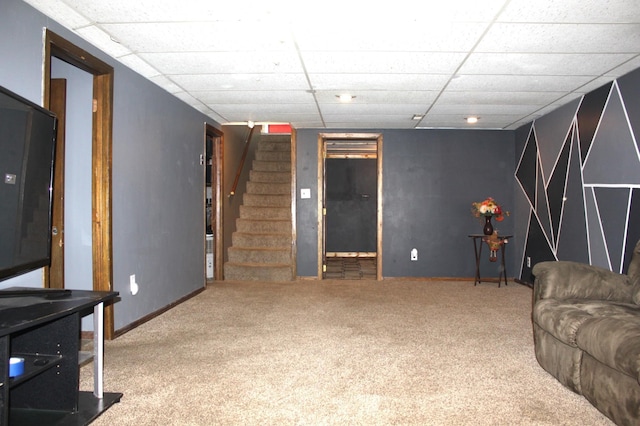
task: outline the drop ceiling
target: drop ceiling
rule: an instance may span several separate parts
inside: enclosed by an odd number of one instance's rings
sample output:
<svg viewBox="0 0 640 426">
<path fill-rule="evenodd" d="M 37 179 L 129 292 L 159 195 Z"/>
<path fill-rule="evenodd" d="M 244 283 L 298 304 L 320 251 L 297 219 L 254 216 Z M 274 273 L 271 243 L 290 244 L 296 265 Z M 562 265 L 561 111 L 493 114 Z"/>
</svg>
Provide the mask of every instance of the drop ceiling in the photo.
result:
<svg viewBox="0 0 640 426">
<path fill-rule="evenodd" d="M 404 128 L 475 128 L 514 129 L 640 66 L 640 4 L 635 0 L 478 0 L 400 1 L 377 3 L 345 0 L 314 2 L 293 1 L 119 0 L 25 0 L 29 4 L 169 92 L 222 124 L 254 122 L 290 123 L 297 128 Z M 346 92 L 354 97 L 350 103 L 341 103 L 337 96 Z M 468 116 L 480 117 L 474 126 L 464 122 Z"/>
</svg>

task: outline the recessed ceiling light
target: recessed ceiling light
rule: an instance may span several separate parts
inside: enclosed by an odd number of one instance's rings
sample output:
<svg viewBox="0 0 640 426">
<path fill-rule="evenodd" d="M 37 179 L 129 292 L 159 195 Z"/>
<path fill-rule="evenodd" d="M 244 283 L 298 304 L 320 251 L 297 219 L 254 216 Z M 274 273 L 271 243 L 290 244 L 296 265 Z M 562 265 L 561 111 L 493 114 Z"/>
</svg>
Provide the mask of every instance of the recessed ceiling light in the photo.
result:
<svg viewBox="0 0 640 426">
<path fill-rule="evenodd" d="M 348 94 L 339 94 L 341 95 L 336 95 L 336 96 L 340 101 L 341 102 L 347 103 L 352 101 L 355 97 L 355 96 Z"/>
<path fill-rule="evenodd" d="M 479 118 L 480 117 L 470 116 L 466 118 L 465 119 L 468 124 L 473 124 L 478 122 Z"/>
<path fill-rule="evenodd" d="M 414 114 L 412 118 L 412 120 L 414 120 L 418 121 L 423 119 L 424 117 L 424 115 L 422 114 Z"/>
</svg>

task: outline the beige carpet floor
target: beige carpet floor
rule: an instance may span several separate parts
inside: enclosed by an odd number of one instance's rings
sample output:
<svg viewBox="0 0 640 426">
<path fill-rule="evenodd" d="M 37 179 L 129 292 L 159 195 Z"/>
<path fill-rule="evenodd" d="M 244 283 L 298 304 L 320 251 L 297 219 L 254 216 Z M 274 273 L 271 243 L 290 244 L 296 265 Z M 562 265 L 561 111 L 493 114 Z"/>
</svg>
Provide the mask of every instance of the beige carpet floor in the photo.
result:
<svg viewBox="0 0 640 426">
<path fill-rule="evenodd" d="M 531 318 L 531 289 L 517 284 L 499 288 L 494 284 L 473 285 L 470 281 L 326 280 L 285 283 L 215 282 L 199 295 L 105 345 L 105 390 L 125 393 L 121 401 L 98 418 L 96 425 L 578 425 L 609 425 L 613 424 L 582 398 L 562 386 L 538 365 L 533 352 Z M 91 389 L 91 366 L 81 368 L 81 388 Z"/>
</svg>

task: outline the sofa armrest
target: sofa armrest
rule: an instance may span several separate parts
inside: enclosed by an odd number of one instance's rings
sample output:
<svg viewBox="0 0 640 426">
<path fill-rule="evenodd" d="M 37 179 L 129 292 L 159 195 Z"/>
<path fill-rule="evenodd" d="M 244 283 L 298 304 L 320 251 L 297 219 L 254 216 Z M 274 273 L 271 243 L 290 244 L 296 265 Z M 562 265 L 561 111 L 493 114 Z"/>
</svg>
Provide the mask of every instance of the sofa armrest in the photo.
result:
<svg viewBox="0 0 640 426">
<path fill-rule="evenodd" d="M 543 298 L 608 300 L 633 303 L 633 282 L 629 276 L 616 273 L 606 269 L 581 263 L 569 261 L 546 261 L 535 264 L 532 272 L 534 276 L 534 302 Z"/>
</svg>

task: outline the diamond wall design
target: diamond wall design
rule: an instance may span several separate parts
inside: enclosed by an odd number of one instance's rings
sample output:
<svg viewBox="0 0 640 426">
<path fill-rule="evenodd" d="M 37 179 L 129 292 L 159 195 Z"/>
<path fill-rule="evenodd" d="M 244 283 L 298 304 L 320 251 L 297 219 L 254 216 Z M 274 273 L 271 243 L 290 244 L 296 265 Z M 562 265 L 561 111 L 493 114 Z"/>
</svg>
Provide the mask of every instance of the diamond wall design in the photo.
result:
<svg viewBox="0 0 640 426">
<path fill-rule="evenodd" d="M 605 85 L 589 93 L 584 96 L 579 110 L 577 116 L 579 131 L 579 136 L 581 143 L 581 151 L 583 162 L 593 139 L 594 134 L 607 98 L 610 91 L 611 85 Z"/>
<path fill-rule="evenodd" d="M 634 245 L 640 238 L 640 150 L 636 134 L 640 131 L 640 68 L 621 78 L 622 86 L 616 81 L 601 87 L 537 120 L 532 123 L 517 166 L 515 176 L 519 184 L 518 190 L 528 201 L 530 211 L 518 215 L 517 221 L 528 221 L 526 235 L 522 244 L 522 256 L 520 278 L 523 282 L 534 283 L 531 268 L 527 266 L 527 258 L 531 258 L 531 265 L 546 260 L 569 260 L 591 264 L 622 273 L 626 271 Z"/>
</svg>

